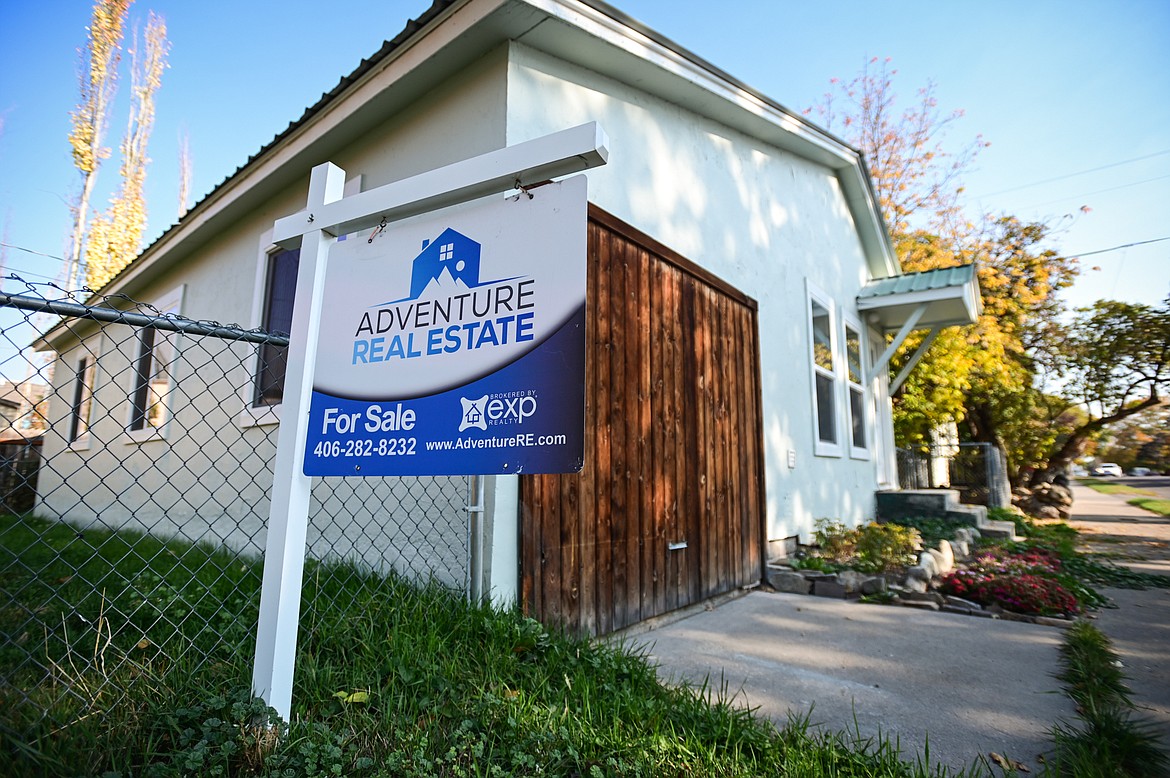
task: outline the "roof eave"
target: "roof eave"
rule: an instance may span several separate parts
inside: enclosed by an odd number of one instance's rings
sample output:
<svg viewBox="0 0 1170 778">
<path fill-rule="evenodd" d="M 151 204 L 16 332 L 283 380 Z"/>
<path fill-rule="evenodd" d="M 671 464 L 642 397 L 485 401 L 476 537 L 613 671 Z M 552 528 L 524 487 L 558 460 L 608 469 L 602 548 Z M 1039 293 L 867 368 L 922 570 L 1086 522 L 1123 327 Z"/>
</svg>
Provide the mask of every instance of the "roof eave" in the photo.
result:
<svg viewBox="0 0 1170 778">
<path fill-rule="evenodd" d="M 483 30 L 476 42 L 484 47 L 486 36 L 498 43 L 508 38 L 537 43 L 542 34 L 555 32 L 547 28 L 538 34 L 532 11 L 628 53 L 640 66 L 637 74 L 619 69 L 624 81 L 644 80 L 647 75 L 674 82 L 670 91 L 689 97 L 682 105 L 830 168 L 836 173 L 855 224 L 873 277 L 897 276 L 901 271 L 860 152 L 835 136 L 746 85 L 706 61 L 599 0 L 437 0 L 416 20 L 410 20 L 400 34 L 357 68 L 203 198 L 183 218 L 145 249 L 140 256 L 100 291 L 105 296 L 139 288 L 157 274 L 154 258 L 169 254 L 178 261 L 215 236 L 226 215 L 246 201 L 258 201 L 283 183 L 277 172 L 353 112 L 345 110 L 366 85 L 393 69 L 398 71 L 391 84 L 411 74 L 437 52 L 452 54 L 451 43 L 479 27 Z"/>
</svg>

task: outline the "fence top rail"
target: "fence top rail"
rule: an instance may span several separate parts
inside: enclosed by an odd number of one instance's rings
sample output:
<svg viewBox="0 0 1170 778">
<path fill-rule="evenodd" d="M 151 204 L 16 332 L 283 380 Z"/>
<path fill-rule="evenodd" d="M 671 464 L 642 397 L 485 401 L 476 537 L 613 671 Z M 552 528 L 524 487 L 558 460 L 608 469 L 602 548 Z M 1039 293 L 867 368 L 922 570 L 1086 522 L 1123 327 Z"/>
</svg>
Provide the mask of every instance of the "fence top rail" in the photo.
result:
<svg viewBox="0 0 1170 778">
<path fill-rule="evenodd" d="M 225 325 L 209 321 L 195 321 L 173 314 L 150 314 L 120 310 L 112 307 L 87 305 L 63 300 L 51 300 L 35 296 L 14 294 L 0 291 L 0 307 L 10 307 L 22 310 L 58 315 L 62 317 L 88 319 L 101 322 L 122 324 L 142 328 L 148 328 L 245 342 L 269 344 L 277 346 L 288 346 L 288 336 L 270 333 L 260 330 L 246 330 L 236 325 Z M 132 299 L 124 298 L 127 302 L 137 305 Z"/>
</svg>

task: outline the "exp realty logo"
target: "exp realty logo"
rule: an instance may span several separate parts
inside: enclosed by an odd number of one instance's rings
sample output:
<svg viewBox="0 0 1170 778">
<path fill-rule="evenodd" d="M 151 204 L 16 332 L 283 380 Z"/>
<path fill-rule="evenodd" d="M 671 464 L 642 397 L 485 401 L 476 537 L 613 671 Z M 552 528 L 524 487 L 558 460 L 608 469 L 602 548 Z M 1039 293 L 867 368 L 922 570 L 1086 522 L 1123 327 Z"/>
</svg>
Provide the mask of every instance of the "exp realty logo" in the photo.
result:
<svg viewBox="0 0 1170 778">
<path fill-rule="evenodd" d="M 537 398 L 534 392 L 512 392 L 486 395 L 476 399 L 460 398 L 462 409 L 462 415 L 458 431 L 462 432 L 473 427 L 486 431 L 489 425 L 522 424 L 526 418 L 533 416 L 537 410 Z"/>
</svg>

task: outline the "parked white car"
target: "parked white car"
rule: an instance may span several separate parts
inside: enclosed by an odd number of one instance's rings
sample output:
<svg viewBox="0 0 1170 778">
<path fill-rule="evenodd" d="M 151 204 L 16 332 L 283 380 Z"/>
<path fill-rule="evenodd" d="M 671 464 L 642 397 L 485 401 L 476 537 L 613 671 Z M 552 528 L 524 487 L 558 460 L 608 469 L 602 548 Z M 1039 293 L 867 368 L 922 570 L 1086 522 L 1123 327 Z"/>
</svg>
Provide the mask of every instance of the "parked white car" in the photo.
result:
<svg viewBox="0 0 1170 778">
<path fill-rule="evenodd" d="M 1091 475 L 1096 476 L 1102 476 L 1119 477 L 1123 475 L 1123 471 L 1119 465 L 1115 463 L 1102 463 L 1092 468 Z"/>
</svg>

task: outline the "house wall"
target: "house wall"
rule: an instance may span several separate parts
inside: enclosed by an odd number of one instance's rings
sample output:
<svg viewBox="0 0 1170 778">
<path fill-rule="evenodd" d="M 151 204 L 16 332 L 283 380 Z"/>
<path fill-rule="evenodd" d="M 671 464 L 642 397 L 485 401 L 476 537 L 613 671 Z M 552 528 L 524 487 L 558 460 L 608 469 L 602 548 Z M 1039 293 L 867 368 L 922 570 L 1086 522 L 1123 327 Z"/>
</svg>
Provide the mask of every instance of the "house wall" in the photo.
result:
<svg viewBox="0 0 1170 778">
<path fill-rule="evenodd" d="M 251 410 L 256 346 L 205 342 L 178 335 L 178 350 L 189 358 L 177 361 L 171 412 L 176 414 L 164 438 L 135 441 L 127 432 L 137 340 L 130 328 L 84 326 L 57 344 L 59 355 L 39 487 L 38 513 L 85 525 L 98 519 L 105 526 L 216 540 L 255 554 L 263 550 L 278 409 Z M 339 165 L 367 189 L 504 145 L 507 52 L 502 48 L 482 58 L 410 106 L 356 139 L 306 138 L 293 174 L 295 182 L 253 209 L 233 211 L 214 238 L 197 247 L 182 243 L 172 254 L 152 259 L 161 271 L 141 274 L 145 280 L 118 290 L 137 301 L 150 304 L 177 288 L 183 291 L 182 316 L 257 327 L 261 323 L 265 262 L 273 221 L 303 209 L 311 167 L 327 160 Z M 466 481 L 457 479 L 344 479 L 322 479 L 314 486 L 309 555 L 360 556 L 373 564 L 385 559 L 408 567 L 431 558 L 457 557 L 460 565 L 466 564 Z M 67 443 L 77 361 L 85 351 L 99 356 L 93 427 L 86 446 Z M 445 522 L 419 523 L 419 514 L 447 513 Z M 346 526 L 350 515 L 360 527 Z M 276 172 L 288 177 L 288 165 Z"/>
<path fill-rule="evenodd" d="M 781 538 L 800 533 L 806 540 L 818 517 L 832 517 L 855 523 L 872 517 L 877 473 L 876 459 L 852 459 L 847 444 L 841 457 L 816 457 L 807 306 L 807 281 L 829 294 L 838 309 L 836 324 L 841 337 L 841 313 L 856 315 L 855 297 L 867 278 L 867 265 L 853 221 L 834 171 L 766 144 L 675 105 L 516 42 L 509 49 L 508 143 L 512 144 L 591 120 L 599 121 L 610 137 L 610 158 L 607 166 L 589 172 L 590 200 L 754 297 L 759 304 L 767 505 L 767 537 Z M 838 404 L 843 408 L 848 399 L 841 388 Z M 795 467 L 789 467 L 789 452 L 795 452 Z M 841 418 L 841 437 L 848 433 Z"/>
<path fill-rule="evenodd" d="M 119 291 L 147 303 L 182 286 L 184 316 L 255 326 L 260 322 L 263 252 L 274 220 L 302 209 L 311 166 L 329 160 L 358 177 L 364 191 L 444 164 L 589 121 L 599 121 L 611 137 L 610 164 L 589 173 L 591 201 L 754 297 L 759 302 L 766 496 L 767 538 L 808 535 L 819 516 L 857 522 L 872 516 L 877 460 L 815 456 L 806 287 L 810 282 L 830 296 L 841 313 L 855 314 L 854 300 L 867 275 L 865 256 L 834 172 L 641 91 L 517 42 L 495 49 L 412 104 L 356 135 L 344 124 L 334 135 L 314 136 L 313 123 L 274 151 L 238 185 L 280 189 L 257 206 L 233 210 L 214 238 L 196 247 L 191 240 L 152 260 L 160 270 Z M 64 440 L 70 408 L 72 368 L 62 368 L 51 412 L 61 431 L 46 438 L 42 496 L 44 512 L 84 522 L 100 514 L 103 522 L 190 533 L 199 526 L 235 545 L 259 551 L 264 537 L 256 532 L 267 512 L 274 416 L 249 413 L 254 358 L 220 354 L 214 364 L 188 369 L 177 377 L 189 402 L 173 410 L 193 432 L 164 441 L 125 442 L 131 352 L 97 339 L 86 345 L 100 354 L 98 406 L 112 408 L 101 446 L 70 451 Z M 494 595 L 503 602 L 515 597 L 517 519 L 515 478 L 487 478 L 487 535 L 498 540 L 486 565 Z M 174 480 L 178 464 L 156 477 L 138 461 L 232 460 L 240 446 L 264 462 L 232 502 L 233 478 L 215 467 L 193 481 Z M 373 485 L 342 495 L 323 493 L 321 513 L 340 516 L 372 509 L 375 524 L 390 510 Z M 326 530 L 315 524 L 314 554 L 382 548 L 365 535 L 353 536 L 334 519 Z M 198 505 L 229 505 L 223 511 L 205 507 L 154 509 L 149 499 L 135 497 L 153 478 L 164 493 L 215 497 Z M 209 404 L 212 383 L 235 386 L 231 395 Z M 454 505 L 463 499 L 460 482 L 438 488 Z M 117 363 L 122 365 L 120 384 L 107 381 Z M 838 403 L 843 409 L 848 400 L 841 385 Z M 423 505 L 428 495 L 410 494 Z"/>
</svg>

